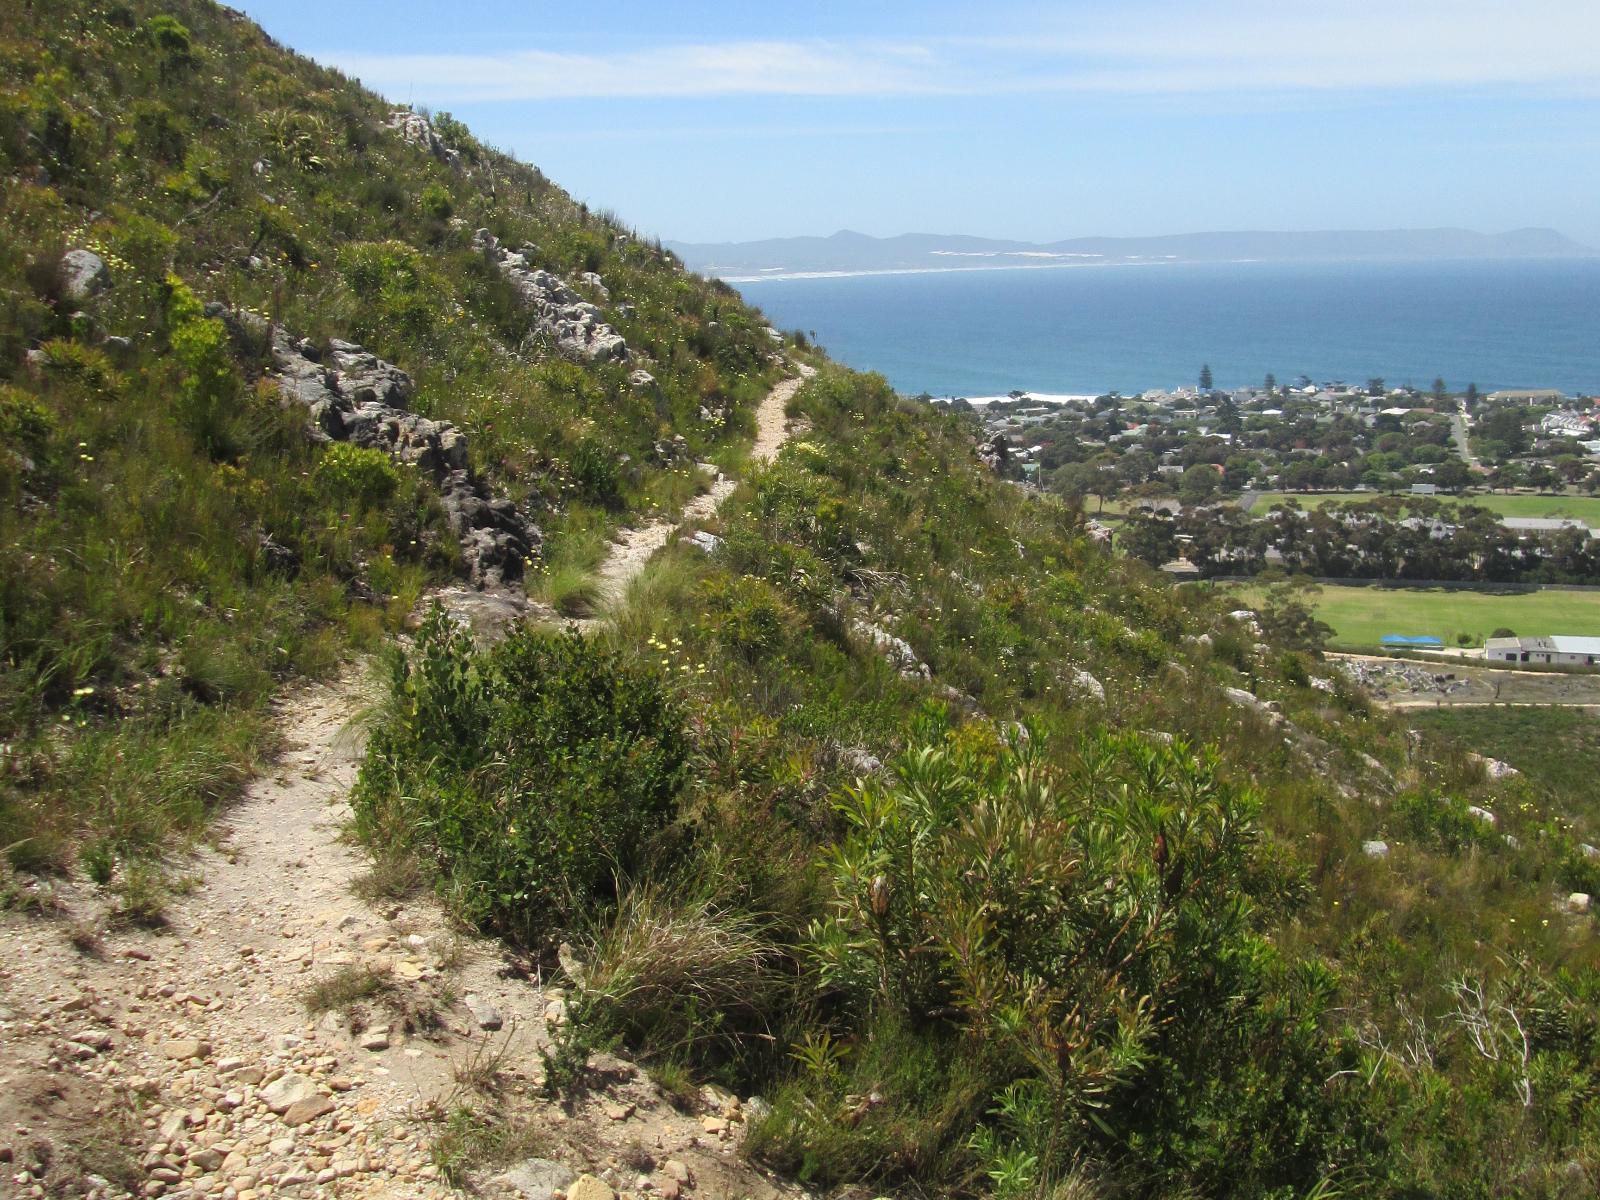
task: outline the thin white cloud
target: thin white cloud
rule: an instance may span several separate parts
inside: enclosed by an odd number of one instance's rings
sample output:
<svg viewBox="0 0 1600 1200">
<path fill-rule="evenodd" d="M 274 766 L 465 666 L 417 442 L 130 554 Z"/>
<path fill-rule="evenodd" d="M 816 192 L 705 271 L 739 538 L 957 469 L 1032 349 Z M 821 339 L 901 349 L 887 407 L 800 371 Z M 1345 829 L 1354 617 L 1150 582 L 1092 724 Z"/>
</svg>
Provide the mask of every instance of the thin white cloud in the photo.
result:
<svg viewBox="0 0 1600 1200">
<path fill-rule="evenodd" d="M 933 52 L 917 45 L 861 45 L 821 42 L 742 41 L 669 46 L 607 54 L 580 54 L 532 50 L 482 54 L 405 55 L 333 54 L 332 61 L 369 84 L 390 92 L 408 88 L 458 101 L 703 97 L 745 94 L 847 96 L 926 93 L 941 90 Z"/>
<path fill-rule="evenodd" d="M 333 61 L 382 91 L 440 102 L 784 95 L 842 97 L 1066 91 L 1147 94 L 1446 88 L 1513 86 L 1591 95 L 1600 87 L 1600 4 L 1592 0 L 1338 0 L 1314 4 L 1284 0 L 1225 0 L 1206 4 L 1153 0 L 1072 11 L 1072 24 L 981 38 L 910 36 L 901 41 L 774 40 L 680 43 L 603 53 L 512 50 L 481 54 L 332 54 Z"/>
</svg>

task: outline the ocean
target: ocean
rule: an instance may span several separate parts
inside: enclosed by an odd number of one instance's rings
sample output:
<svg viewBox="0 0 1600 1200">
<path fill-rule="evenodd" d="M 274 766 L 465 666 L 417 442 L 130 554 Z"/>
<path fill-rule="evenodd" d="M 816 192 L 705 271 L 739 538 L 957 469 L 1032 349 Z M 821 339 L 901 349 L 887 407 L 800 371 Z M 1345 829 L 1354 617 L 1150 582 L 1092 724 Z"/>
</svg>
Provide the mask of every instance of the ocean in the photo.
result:
<svg viewBox="0 0 1600 1200">
<path fill-rule="evenodd" d="M 1039 394 L 1093 395 L 1115 390 L 1124 394 L 1196 384 L 1202 364 L 1210 364 L 1216 387 L 1259 385 L 1270 371 L 1281 385 L 1304 375 L 1315 381 L 1384 379 L 1388 385 L 1427 388 L 1440 376 L 1452 390 L 1547 386 L 1576 394 L 1600 394 L 1600 259 L 1576 260 L 1171 264 L 769 278 L 737 281 L 734 285 L 780 329 L 811 331 L 832 356 L 854 368 L 882 372 L 901 393 L 982 398 L 1021 390 Z"/>
</svg>

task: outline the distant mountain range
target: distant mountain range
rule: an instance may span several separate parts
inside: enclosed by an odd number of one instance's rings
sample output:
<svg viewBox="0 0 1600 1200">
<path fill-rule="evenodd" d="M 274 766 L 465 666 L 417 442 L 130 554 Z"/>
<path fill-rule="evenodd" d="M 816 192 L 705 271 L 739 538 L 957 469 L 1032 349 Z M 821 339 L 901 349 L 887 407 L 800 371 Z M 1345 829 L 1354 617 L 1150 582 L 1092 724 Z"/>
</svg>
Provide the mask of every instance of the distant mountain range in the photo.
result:
<svg viewBox="0 0 1600 1200">
<path fill-rule="evenodd" d="M 666 242 L 691 271 L 728 278 L 819 272 L 873 272 L 1109 263 L 1482 258 L 1555 258 L 1596 256 L 1599 252 L 1550 229 L 1526 228 L 1493 235 L 1452 228 L 1419 230 L 1283 232 L 1217 232 L 1144 237 L 1087 237 L 1042 244 L 958 235 L 907 234 L 883 239 L 845 230 L 826 237 L 795 237 L 731 243 Z"/>
</svg>

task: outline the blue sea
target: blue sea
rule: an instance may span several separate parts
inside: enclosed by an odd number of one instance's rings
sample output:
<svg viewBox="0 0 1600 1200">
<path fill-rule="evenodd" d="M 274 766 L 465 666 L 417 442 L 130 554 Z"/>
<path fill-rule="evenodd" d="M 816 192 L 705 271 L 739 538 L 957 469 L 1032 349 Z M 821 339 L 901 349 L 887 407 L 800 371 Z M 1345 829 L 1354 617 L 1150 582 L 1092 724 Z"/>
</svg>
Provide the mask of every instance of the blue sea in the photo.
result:
<svg viewBox="0 0 1600 1200">
<path fill-rule="evenodd" d="M 901 393 L 976 398 L 1022 390 L 1042 394 L 1130 393 L 1195 384 L 1202 364 L 1210 364 L 1216 387 L 1259 385 L 1269 371 L 1283 384 L 1305 375 L 1316 381 L 1364 382 L 1373 377 L 1427 389 L 1441 375 L 1451 388 L 1552 387 L 1576 394 L 1600 394 L 1600 259 L 1581 260 L 1176 264 L 773 278 L 734 284 L 781 329 L 811 331 L 834 358 L 859 369 L 882 372 Z"/>
</svg>

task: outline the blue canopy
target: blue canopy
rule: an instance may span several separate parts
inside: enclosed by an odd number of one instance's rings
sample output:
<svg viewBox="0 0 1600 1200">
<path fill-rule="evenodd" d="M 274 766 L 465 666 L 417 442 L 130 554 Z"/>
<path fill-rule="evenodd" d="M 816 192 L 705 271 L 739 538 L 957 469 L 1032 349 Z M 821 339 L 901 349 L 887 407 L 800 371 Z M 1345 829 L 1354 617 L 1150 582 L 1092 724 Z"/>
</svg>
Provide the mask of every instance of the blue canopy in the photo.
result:
<svg viewBox="0 0 1600 1200">
<path fill-rule="evenodd" d="M 1429 647 L 1442 647 L 1443 643 L 1440 638 L 1433 636 L 1418 636 L 1391 634 L 1381 635 L 1380 641 L 1383 645 Z"/>
</svg>

